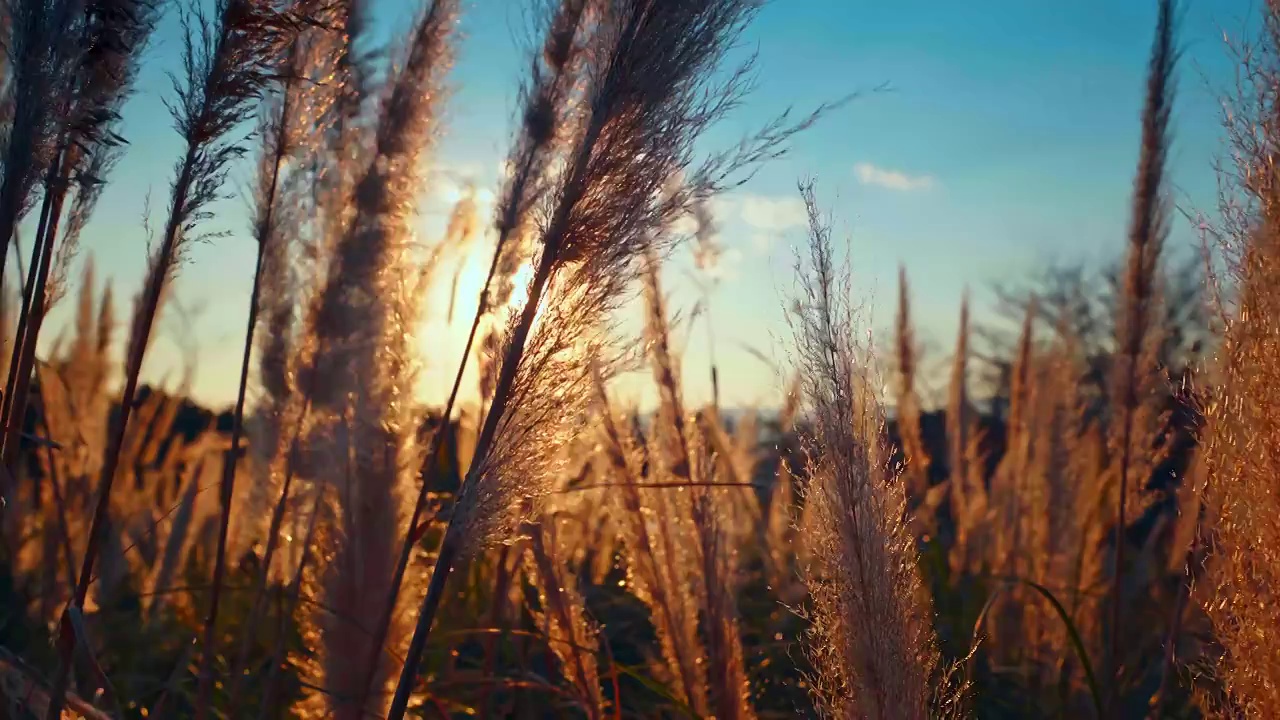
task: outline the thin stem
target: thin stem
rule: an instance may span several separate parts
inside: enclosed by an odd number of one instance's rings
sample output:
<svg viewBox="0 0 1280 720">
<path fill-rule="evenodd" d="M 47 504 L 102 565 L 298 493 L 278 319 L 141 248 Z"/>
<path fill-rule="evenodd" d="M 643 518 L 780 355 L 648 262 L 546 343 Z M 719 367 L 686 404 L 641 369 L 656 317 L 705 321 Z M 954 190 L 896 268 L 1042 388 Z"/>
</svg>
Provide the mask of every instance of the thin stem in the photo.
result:
<svg viewBox="0 0 1280 720">
<path fill-rule="evenodd" d="M 418 672 L 423 651 L 448 578 L 460 556 L 463 536 L 454 524 L 455 516 L 451 516 L 437 561 L 432 570 L 426 595 L 421 605 L 415 629 L 387 720 L 403 720 L 409 696 Z M 482 466 L 492 444 L 500 420 L 504 413 L 518 366 L 523 356 L 526 341 L 554 265 L 554 252 L 544 251 L 526 303 L 514 331 L 495 386 L 494 401 L 487 415 L 473 455 L 473 468 Z"/>
<path fill-rule="evenodd" d="M 432 621 L 442 599 L 447 579 L 458 556 L 459 543 L 450 536 L 446 536 L 446 541 L 442 546 L 436 563 L 431 574 L 426 595 L 421 605 L 416 626 L 388 716 L 388 720 L 403 720 L 407 706 L 408 698 L 416 678 L 421 656 Z"/>
<path fill-rule="evenodd" d="M 14 425 L 11 415 L 11 410 L 21 357 L 25 344 L 25 337 L 30 314 L 34 290 L 34 276 L 30 276 L 22 283 L 23 289 L 22 304 L 20 310 L 3 397 L 0 401 L 0 421 L 3 425 L 3 433 L 0 437 L 0 447 L 10 442 L 10 426 Z M 45 236 L 52 205 L 51 194 L 46 193 L 42 202 L 40 215 L 32 250 L 32 274 L 37 273 L 43 256 L 42 241 Z"/>
<path fill-rule="evenodd" d="M 495 585 L 494 600 L 490 613 L 488 625 L 493 628 L 499 628 L 504 619 L 505 604 L 502 599 L 508 594 L 512 571 L 509 567 L 508 558 L 512 546 L 504 545 L 500 551 L 497 563 L 498 576 Z M 498 660 L 496 646 L 497 632 L 486 635 L 484 657 L 485 657 L 484 670 L 485 674 L 491 676 L 495 673 Z M 490 688 L 486 686 L 481 689 L 481 694 L 479 703 L 480 717 L 489 717 L 491 704 Z"/>
<path fill-rule="evenodd" d="M 1164 237 L 1164 214 L 1161 197 L 1164 181 L 1173 70 L 1177 54 L 1174 45 L 1174 0 L 1160 0 L 1156 32 L 1152 47 L 1142 119 L 1142 144 L 1135 184 L 1122 312 L 1119 337 L 1121 367 L 1122 446 L 1120 452 L 1119 485 L 1113 558 L 1111 621 L 1107 668 L 1111 675 L 1107 702 L 1108 715 L 1120 713 L 1120 630 L 1123 618 L 1122 603 L 1129 487 L 1133 450 L 1132 445 L 1139 398 L 1139 364 L 1153 313 L 1156 264 Z"/>
<path fill-rule="evenodd" d="M 718 413 L 720 409 L 719 374 L 715 351 L 716 345 L 715 339 L 714 324 L 711 313 L 711 290 L 704 284 L 701 289 L 703 294 L 704 320 L 709 360 L 709 366 L 712 395 L 712 408 Z"/>
<path fill-rule="evenodd" d="M 1182 630 L 1183 616 L 1190 596 L 1192 567 L 1199 544 L 1198 534 L 1187 551 L 1183 566 L 1183 573 L 1177 589 L 1177 593 L 1168 631 L 1165 640 L 1164 657 L 1161 666 L 1160 683 L 1152 702 L 1153 717 L 1164 717 L 1163 711 L 1168 703 L 1171 692 L 1171 678 L 1173 677 L 1176 660 L 1177 640 Z"/>
<path fill-rule="evenodd" d="M 83 607 L 106 525 L 110 502 L 110 495 L 120 461 L 127 427 L 135 404 L 142 363 L 163 291 L 167 268 L 171 264 L 181 225 L 180 212 L 186 203 L 198 149 L 194 143 L 189 143 L 174 190 L 164 238 L 153 276 L 146 281 L 134 329 L 138 336 L 132 338 L 127 360 L 126 383 L 121 395 L 120 413 L 110 432 L 87 543 L 75 592 L 60 624 L 59 637 L 60 659 L 45 720 L 60 720 L 70 677 L 71 654 L 75 646 L 69 614 L 71 607 Z"/>
<path fill-rule="evenodd" d="M 302 546 L 302 553 L 294 576 L 290 583 L 288 599 L 288 614 L 282 613 L 281 622 L 284 623 L 286 617 L 292 616 L 300 601 L 305 567 L 310 556 L 310 550 L 322 504 L 323 492 L 321 488 L 317 488 Z M 274 704 L 281 666 L 284 661 L 286 635 L 282 632 L 277 638 L 277 642 L 272 655 L 272 663 L 265 682 L 262 702 L 259 713 L 259 720 L 265 720 L 268 709 Z"/>
<path fill-rule="evenodd" d="M 215 654 L 216 637 L 215 630 L 223 579 L 225 574 L 225 559 L 231 509 L 233 498 L 236 466 L 240 455 L 240 443 L 243 433 L 243 418 L 247 384 L 251 361 L 253 342 L 259 312 L 261 284 L 264 264 L 265 240 L 260 242 L 250 300 L 238 393 L 232 422 L 231 445 L 227 452 L 222 480 L 221 515 L 213 576 L 213 591 L 204 630 L 204 645 L 195 711 L 197 720 L 205 720 L 212 691 L 213 675 L 212 661 Z M 275 193 L 276 177 L 272 178 L 271 196 Z"/>
<path fill-rule="evenodd" d="M 1120 462 L 1119 495 L 1114 536 L 1113 563 L 1113 585 L 1111 595 L 1111 622 L 1108 657 L 1108 671 L 1111 677 L 1109 692 L 1109 715 L 1117 712 L 1115 705 L 1119 703 L 1120 667 L 1119 629 L 1122 618 L 1121 597 L 1123 586 L 1123 565 L 1125 561 L 1125 529 L 1127 522 L 1127 499 L 1129 478 L 1130 450 L 1133 420 L 1130 400 L 1126 397 L 1122 439 L 1123 443 Z M 1134 380 L 1131 375 L 1129 383 L 1131 387 Z"/>
<path fill-rule="evenodd" d="M 369 694 L 383 651 L 397 599 L 410 558 L 422 515 L 426 508 L 429 488 L 433 486 L 430 470 L 435 468 L 435 462 L 442 448 L 474 343 L 483 317 L 489 312 L 490 294 L 505 248 L 517 223 L 515 218 L 508 216 L 504 221 L 480 295 L 478 307 L 474 316 L 450 391 L 442 412 L 440 426 L 432 436 L 432 441 L 424 460 L 418 494 L 388 593 L 387 603 L 376 627 L 365 679 L 362 685 L 365 700 Z M 529 153 L 520 167 L 520 173 L 513 187 L 522 188 L 526 186 L 532 173 L 533 154 Z M 512 198 L 510 206 L 515 207 L 520 198 Z"/>
<path fill-rule="evenodd" d="M 307 391 L 305 403 L 297 419 L 286 460 L 280 496 L 275 506 L 267 536 L 267 543 L 255 587 L 254 600 L 242 636 L 240 649 L 231 671 L 232 680 L 228 713 L 233 718 L 238 707 L 244 677 L 243 673 L 264 606 L 268 575 L 274 556 L 279 544 L 279 534 L 295 474 L 295 464 L 302 423 L 310 410 L 312 392 Z"/>
<path fill-rule="evenodd" d="M 59 185 L 62 180 L 52 176 L 46 186 L 45 200 L 53 199 L 49 204 L 43 236 L 37 240 L 40 253 L 39 264 L 33 267 L 33 273 L 28 286 L 35 285 L 30 293 L 29 314 L 22 339 L 21 352 L 14 383 L 3 447 L 3 462 L 12 474 L 16 471 L 16 464 L 21 443 L 20 435 L 25 419 L 38 339 L 48 307 L 46 293 L 62 208 L 65 198 L 65 185 Z"/>
<path fill-rule="evenodd" d="M 49 465 L 49 476 L 48 480 L 55 505 L 62 549 L 65 555 L 68 589 L 75 584 L 74 569 L 74 557 L 70 541 L 70 533 L 65 504 L 60 487 L 60 481 L 55 464 L 56 460 L 53 446 L 46 446 L 47 461 Z M 45 415 L 41 412 L 40 421 L 44 427 L 45 435 L 51 437 L 52 433 Z"/>
<path fill-rule="evenodd" d="M 583 694 L 582 699 L 583 708 L 592 720 L 598 720 L 600 708 L 592 703 L 590 694 L 591 682 L 587 676 L 581 659 L 582 651 L 572 634 L 574 622 L 567 607 L 563 589 L 560 585 L 562 578 L 558 577 L 544 540 L 544 531 L 539 523 L 528 523 L 525 528 L 530 542 L 530 549 L 549 600 L 543 612 L 552 612 L 556 614 L 562 630 L 569 637 L 556 640 L 547 632 L 547 642 L 549 650 L 553 642 L 560 642 L 580 657 L 574 661 L 574 675 L 572 679 Z"/>
<path fill-rule="evenodd" d="M 261 290 L 268 246 L 273 240 L 273 222 L 280 175 L 288 150 L 285 136 L 289 113 L 289 98 L 290 82 L 285 81 L 277 122 L 272 170 L 263 209 L 256 228 L 258 248 L 248 313 L 237 397 L 232 423 L 232 436 L 223 471 L 221 515 L 213 576 L 213 592 L 205 627 L 204 652 L 202 659 L 196 706 L 196 720 L 204 720 L 211 696 L 213 677 L 212 659 L 215 654 L 215 629 L 225 567 L 225 555 L 240 442 L 243 432 L 244 410 L 253 344 L 261 302 Z M 249 622 L 255 626 L 259 599 L 255 599 Z M 238 668 L 233 667 L 233 689 L 239 685 Z M 231 716 L 235 715 L 236 693 L 231 694 Z M 262 570 L 264 580 L 269 566 L 264 563 Z"/>
</svg>

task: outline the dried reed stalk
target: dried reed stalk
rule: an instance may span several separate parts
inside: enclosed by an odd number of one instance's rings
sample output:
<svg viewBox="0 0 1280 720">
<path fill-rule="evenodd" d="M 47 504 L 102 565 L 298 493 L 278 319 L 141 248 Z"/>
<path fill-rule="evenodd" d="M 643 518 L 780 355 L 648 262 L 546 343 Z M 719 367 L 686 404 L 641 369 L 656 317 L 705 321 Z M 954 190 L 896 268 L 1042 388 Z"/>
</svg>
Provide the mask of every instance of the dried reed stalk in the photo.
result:
<svg viewBox="0 0 1280 720">
<path fill-rule="evenodd" d="M 240 446 L 244 429 L 244 414 L 254 340 L 258 327 L 262 292 L 269 259 L 282 257 L 284 251 L 276 246 L 285 240 L 279 229 L 279 188 L 286 161 L 293 151 L 290 132 L 296 121 L 291 114 L 297 111 L 291 104 L 293 84 L 299 81 L 305 69 L 301 65 L 296 38 L 279 64 L 284 81 L 260 131 L 263 140 L 262 155 L 259 162 L 257 193 L 255 197 L 256 213 L 253 230 L 257 246 L 236 400 L 232 414 L 231 448 L 223 464 L 221 490 L 223 498 L 212 579 L 212 595 L 204 626 L 204 645 L 197 689 L 196 710 L 197 720 L 204 718 L 211 703 L 214 680 L 213 660 L 216 655 L 216 626 L 226 567 L 227 542 L 231 517 L 237 466 L 241 455 Z M 252 603 L 245 638 L 252 638 L 262 604 L 259 594 Z M 293 8 L 301 18 L 311 19 L 316 16 L 315 3 L 297 2 Z M 240 684 L 239 667 L 232 666 L 232 690 Z M 269 570 L 270 557 L 264 557 L 262 579 Z M 236 695 L 233 690 L 230 711 L 234 716 Z"/>
<path fill-rule="evenodd" d="M 603 717 L 605 703 L 601 692 L 596 654 L 599 646 L 599 627 L 588 617 L 584 599 L 576 586 L 578 579 L 570 569 L 562 549 L 554 516 L 540 522 L 524 524 L 523 530 L 529 541 L 527 571 L 539 595 L 539 609 L 534 614 L 535 623 L 544 629 L 548 643 L 561 665 L 566 678 L 573 684 L 584 712 L 593 720 Z"/>
<path fill-rule="evenodd" d="M 1126 533 L 1132 482 L 1145 483 L 1145 477 L 1131 477 L 1135 436 L 1142 437 L 1136 423 L 1156 370 L 1144 362 L 1151 333 L 1156 332 L 1159 257 L 1168 229 L 1168 204 L 1164 196 L 1177 54 L 1175 45 L 1176 1 L 1161 0 L 1149 63 L 1145 103 L 1143 111 L 1141 149 L 1134 186 L 1126 263 L 1117 327 L 1117 350 L 1113 390 L 1120 412 L 1119 483 L 1113 549 L 1110 629 L 1107 671 L 1111 677 L 1108 693 L 1108 712 L 1119 712 L 1120 630 L 1123 619 L 1122 587 L 1125 574 Z"/>
<path fill-rule="evenodd" d="M 952 520 L 955 527 L 955 536 L 950 559 L 953 573 L 972 572 L 983 553 L 980 537 L 983 533 L 988 509 L 988 501 L 982 465 L 974 456 L 976 436 L 973 431 L 972 409 L 968 391 L 969 326 L 969 295 L 967 289 L 962 299 L 959 325 L 951 372 L 947 412 L 948 463 Z"/>
<path fill-rule="evenodd" d="M 959 518 L 959 509 L 968 506 L 970 493 L 967 459 L 968 440 L 971 429 L 971 408 L 968 391 L 969 321 L 969 296 L 967 288 L 961 300 L 960 316 L 951 372 L 947 412 L 948 460 L 952 497 L 955 508 L 952 513 Z"/>
<path fill-rule="evenodd" d="M 644 452 L 635 445 L 634 434 L 611 409 L 604 386 L 601 380 L 597 385 L 598 412 L 602 428 L 601 460 L 609 476 L 619 485 L 616 495 L 629 592 L 648 607 L 675 697 L 690 707 L 704 700 L 705 676 L 699 676 L 697 625 L 697 609 L 688 579 L 680 572 L 689 549 L 680 514 L 672 511 L 684 495 L 671 496 L 656 513 L 650 492 L 644 489 Z"/>
<path fill-rule="evenodd" d="M 137 301 L 126 355 L 125 380 L 120 415 L 109 437 L 92 523 L 72 605 L 82 607 L 103 539 L 111 493 L 151 331 L 169 278 L 174 273 L 184 246 L 208 214 L 205 207 L 219 197 L 228 165 L 246 151 L 239 141 L 226 136 L 245 119 L 253 102 L 270 79 L 270 65 L 296 33 L 296 19 L 256 0 L 219 0 L 215 21 L 196 9 L 184 17 L 184 82 L 175 82 L 176 101 L 169 106 L 186 147 L 172 187 L 170 207 L 162 239 L 151 259 L 144 287 Z M 64 621 L 60 634 L 61 658 L 48 720 L 56 720 L 69 678 L 70 652 L 75 646 L 70 623 Z"/>
<path fill-rule="evenodd" d="M 698 538 L 698 529 L 690 525 L 698 517 L 692 505 L 694 459 L 692 434 L 697 426 L 687 422 L 681 391 L 677 359 L 673 351 L 665 297 L 660 286 L 657 257 L 651 252 L 646 257 L 643 278 L 646 313 L 645 334 L 654 384 L 658 388 L 659 405 L 652 431 L 654 437 L 648 445 L 649 473 L 628 472 L 619 476 L 623 483 L 663 485 L 664 490 L 642 490 L 638 487 L 625 487 L 624 506 L 632 534 L 639 536 L 638 525 L 654 519 L 647 543 L 624 542 L 633 592 L 650 607 L 668 674 L 678 683 L 674 695 L 701 717 L 712 712 L 708 704 L 708 665 L 703 662 L 703 648 L 697 632 L 705 581 L 695 549 L 700 538 L 714 546 L 719 537 Z M 652 554 L 646 565 L 635 556 L 638 551 Z M 705 517 L 702 531 L 713 532 Z M 633 564 L 640 572 L 630 572 Z"/>
<path fill-rule="evenodd" d="M 701 605 L 705 640 L 707 675 L 707 706 L 716 720 L 754 720 L 756 714 L 751 702 L 740 632 L 739 617 L 734 595 L 738 579 L 729 537 L 717 517 L 717 510 L 713 505 L 711 488 L 696 488 L 692 506 L 692 520 L 696 532 L 703 579 Z M 703 472 L 709 475 L 705 462 Z"/>
<path fill-rule="evenodd" d="M 231 667 L 228 713 L 235 716 L 247 675 L 244 671 L 266 604 L 267 590 L 295 475 L 299 441 L 310 407 L 310 394 L 294 387 L 297 368 L 311 361 L 311 346 L 296 347 L 295 321 L 296 279 L 291 264 L 303 237 L 297 226 L 316 211 L 309 193 L 300 187 L 316 177 L 306 166 L 320 160 L 325 119 L 344 87 L 342 57 L 351 51 L 351 16 L 360 14 L 359 0 L 337 3 L 322 3 L 308 7 L 306 12 L 317 24 L 300 35 L 281 62 L 283 82 L 264 114 L 255 203 L 254 235 L 258 242 L 258 256 L 251 312 L 260 313 L 265 324 L 255 330 L 253 321 L 247 329 L 246 345 L 256 340 L 259 356 L 259 376 L 266 396 L 257 410 L 259 427 L 251 445 L 260 445 L 257 459 L 265 468 L 250 489 L 248 513 L 260 513 L 277 491 L 268 523 L 260 570 L 255 581 L 252 604 L 241 635 L 240 648 Z M 253 529 L 245 541 L 255 541 L 262 525 L 249 522 Z M 241 389 L 248 384 L 248 366 L 242 367 Z"/>
<path fill-rule="evenodd" d="M 313 397 L 314 373 L 299 381 L 313 361 L 317 350 L 314 340 L 300 327 L 302 319 L 313 326 L 318 306 L 318 292 L 302 300 L 302 277 L 327 281 L 329 251 L 346 230 L 352 175 L 350 156 L 361 156 L 358 121 L 365 73 L 354 46 L 363 25 L 364 0 L 343 0 L 317 11 L 318 25 L 301 35 L 294 50 L 295 69 L 303 75 L 290 83 L 290 112 L 284 127 L 294 154 L 271 213 L 275 242 L 268 244 L 263 261 L 262 306 L 266 321 L 257 340 L 259 347 L 259 378 L 265 396 L 256 413 L 252 446 L 258 450 L 259 471 L 249 494 L 250 514 L 259 515 L 272 506 L 265 534 L 263 569 L 271 570 L 293 481 L 298 473 Z M 246 547 L 263 538 L 262 525 L 242 517 Z M 346 154 L 335 151 L 337 147 L 349 147 Z"/>
</svg>

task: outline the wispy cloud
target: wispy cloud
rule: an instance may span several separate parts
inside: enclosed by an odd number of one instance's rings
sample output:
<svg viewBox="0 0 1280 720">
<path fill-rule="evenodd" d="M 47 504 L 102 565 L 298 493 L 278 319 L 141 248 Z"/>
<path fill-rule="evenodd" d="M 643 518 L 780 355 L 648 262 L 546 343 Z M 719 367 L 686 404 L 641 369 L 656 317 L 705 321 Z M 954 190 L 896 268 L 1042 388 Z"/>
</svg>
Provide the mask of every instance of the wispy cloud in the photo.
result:
<svg viewBox="0 0 1280 720">
<path fill-rule="evenodd" d="M 778 236 L 805 226 L 808 222 L 805 206 L 798 196 L 774 196 L 740 192 L 717 200 L 715 204 L 715 213 L 718 218 L 737 218 L 747 226 L 753 247 L 758 250 L 766 250 Z"/>
<path fill-rule="evenodd" d="M 854 171 L 860 183 L 867 185 L 872 185 L 896 191 L 905 192 L 922 191 L 931 189 L 938 183 L 932 175 L 910 175 L 901 171 L 884 168 L 868 163 L 860 163 L 854 166 Z"/>
</svg>

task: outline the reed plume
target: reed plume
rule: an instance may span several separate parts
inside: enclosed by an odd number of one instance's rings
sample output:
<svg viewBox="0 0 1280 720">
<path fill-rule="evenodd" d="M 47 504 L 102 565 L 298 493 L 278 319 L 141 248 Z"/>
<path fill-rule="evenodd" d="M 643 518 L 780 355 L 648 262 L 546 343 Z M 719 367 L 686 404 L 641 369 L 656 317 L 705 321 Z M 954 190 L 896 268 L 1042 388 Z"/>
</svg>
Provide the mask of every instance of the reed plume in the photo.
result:
<svg viewBox="0 0 1280 720">
<path fill-rule="evenodd" d="M 691 480 L 690 428 L 686 424 L 685 411 L 680 392 L 679 370 L 671 342 L 665 298 L 660 287 L 656 256 L 650 253 L 646 259 L 646 266 L 643 278 L 647 312 L 645 330 L 655 385 L 659 394 L 658 417 L 655 426 L 656 443 L 660 452 L 658 457 L 667 463 L 667 469 L 675 480 L 687 482 Z"/>
<path fill-rule="evenodd" d="M 24 311 L 19 323 L 19 340 L 10 369 L 3 406 L 5 464 L 13 470 L 18 452 L 17 434 L 25 418 L 36 348 L 45 315 L 60 296 L 68 265 L 77 252 L 79 233 L 95 205 L 105 178 L 121 152 L 125 140 L 117 133 L 120 108 L 131 93 L 140 60 L 160 13 L 154 0 L 95 0 L 70 4 L 74 7 L 73 24 L 62 30 L 76 42 L 65 50 L 64 69 L 55 76 L 57 90 L 51 95 L 55 116 L 50 159 L 45 173 L 40 218 L 33 244 L 31 272 L 24 297 Z M 66 230 L 60 244 L 58 238 L 63 206 L 72 184 L 77 188 Z"/>
<path fill-rule="evenodd" d="M 931 698 L 930 680 L 938 660 L 930 619 L 931 612 L 917 569 L 913 541 L 904 524 L 905 497 L 900 477 L 892 465 L 866 348 L 857 344 L 847 276 L 837 268 L 829 229 L 818 209 L 811 185 L 801 187 L 810 218 L 809 267 L 800 269 L 800 295 L 790 320 L 796 334 L 796 352 L 811 428 L 804 438 L 809 485 L 806 494 L 808 516 L 801 530 L 811 560 L 801 573 L 810 593 L 806 614 L 812 623 L 805 643 L 816 674 L 810 681 L 815 701 L 825 716 L 835 718 L 928 718 Z"/>
<path fill-rule="evenodd" d="M 364 165 L 351 188 L 352 217 L 333 247 L 327 276 L 309 332 L 318 348 L 306 381 L 315 407 L 336 417 L 319 480 L 339 489 L 341 512 L 335 553 L 324 575 L 326 605 L 333 610 L 321 618 L 324 696 L 312 699 L 340 719 L 385 712 L 386 697 L 381 691 L 392 673 L 382 659 L 383 648 L 360 623 L 377 622 L 388 602 L 396 603 L 396 532 L 406 519 L 410 478 L 421 462 L 410 400 L 416 369 L 412 336 L 426 283 L 413 259 L 412 210 L 423 175 L 422 161 L 435 139 L 446 74 L 451 64 L 452 42 L 458 7 L 456 0 L 434 0 L 425 8 L 409 36 L 401 64 L 390 77 L 373 126 Z M 393 605 L 387 637 L 401 638 L 401 612 Z"/>
<path fill-rule="evenodd" d="M 77 33 L 66 30 L 77 27 L 78 2 L 74 0 L 7 0 L 6 93 L 7 118 L 2 179 L 0 183 L 0 257 L 0 278 L 4 277 L 10 246 L 19 222 L 32 207 L 32 193 L 51 158 L 60 119 L 58 103 L 49 103 L 49 89 L 63 90 L 75 65 Z"/>
<path fill-rule="evenodd" d="M 1034 440 L 1034 394 L 1038 386 L 1034 381 L 1036 364 L 1035 347 L 1035 322 L 1039 313 L 1039 300 L 1034 295 L 1028 302 L 1023 316 L 1014 358 L 1010 367 L 1008 413 L 1006 421 L 1006 449 L 991 481 L 991 495 L 999 529 L 993 535 L 991 566 L 1005 577 L 1018 577 L 1025 558 L 1020 551 L 1027 525 L 1023 512 Z M 1007 638 L 997 643 L 1002 646 L 1012 646 L 1012 641 Z M 1009 600 L 1004 603 L 1012 609 L 1017 603 Z"/>
<path fill-rule="evenodd" d="M 896 377 L 896 407 L 897 429 L 901 441 L 903 457 L 903 474 L 907 487 L 909 505 L 914 506 L 922 502 L 930 485 L 929 471 L 931 462 L 922 435 L 920 405 L 916 387 L 917 349 L 910 309 L 910 293 L 905 266 L 899 266 L 899 289 L 895 339 Z"/>
<path fill-rule="evenodd" d="M 140 64 L 163 10 L 160 0 L 89 0 L 84 3 L 84 26 L 78 65 L 72 82 L 70 103 L 63 127 L 67 172 L 65 178 L 56 178 L 46 193 L 67 194 L 71 182 L 75 191 L 62 240 L 58 245 L 53 269 L 50 305 L 78 250 L 79 237 L 127 141 L 120 133 L 121 110 L 132 95 Z M 56 229 L 51 221 L 48 236 L 50 240 L 56 239 Z M 55 199 L 54 208 L 62 204 Z"/>
<path fill-rule="evenodd" d="M 961 301 L 960 319 L 952 365 L 946 419 L 948 446 L 947 450 L 951 511 L 955 534 L 950 560 L 953 572 L 976 569 L 982 558 L 984 526 L 988 511 L 988 499 L 982 464 L 976 456 L 977 435 L 975 431 L 968 386 L 970 325 L 969 318 L 969 296 L 967 289 Z"/>
</svg>

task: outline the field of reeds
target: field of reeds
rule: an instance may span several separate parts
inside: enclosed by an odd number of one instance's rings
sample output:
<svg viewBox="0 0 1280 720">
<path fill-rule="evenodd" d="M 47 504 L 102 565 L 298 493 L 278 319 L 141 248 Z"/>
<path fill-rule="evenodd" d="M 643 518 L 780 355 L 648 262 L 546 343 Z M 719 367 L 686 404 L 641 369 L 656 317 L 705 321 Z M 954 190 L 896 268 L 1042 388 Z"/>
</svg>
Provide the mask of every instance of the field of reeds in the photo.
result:
<svg viewBox="0 0 1280 720">
<path fill-rule="evenodd" d="M 1183 266 L 1163 247 L 1176 213 L 1166 173 L 1180 72 L 1177 3 L 1158 0 L 1126 237 L 1108 270 L 1059 269 L 997 293 L 996 320 L 972 316 L 964 298 L 945 404 L 926 402 L 906 268 L 902 271 L 894 337 L 873 342 L 842 240 L 808 179 L 796 188 L 808 211 L 808 246 L 798 257 L 776 404 L 747 411 L 687 404 L 662 267 L 680 243 L 707 243 L 707 204 L 786 151 L 789 140 L 818 122 L 838 122 L 838 98 L 806 115 L 782 115 L 723 151 L 706 153 L 702 138 L 751 88 L 752 69 L 726 60 L 760 7 L 755 0 L 529 0 L 539 35 L 517 89 L 519 111 L 493 218 L 461 201 L 443 239 L 419 242 L 413 225 L 447 100 L 461 0 L 427 0 L 388 60 L 363 51 L 369 11 L 362 0 L 3 0 L 0 213 L 4 390 L 0 413 L 0 719 L 422 717 L 749 718 L 1270 718 L 1280 713 L 1280 281 L 1280 118 L 1280 1 L 1260 2 L 1259 34 L 1237 48 L 1240 82 L 1224 103 L 1225 149 L 1219 212 L 1201 223 L 1204 262 Z M 218 415 L 191 402 L 185 384 L 144 384 L 142 370 L 192 243 L 206 240 L 233 168 L 248 166 L 256 256 L 234 406 Z M 145 278 L 116 325 L 120 295 L 76 255 L 81 233 L 131 136 L 119 117 L 163 13 L 180 13 L 185 40 L 167 104 L 181 142 Z M 413 388 L 430 340 L 414 336 L 428 289 L 451 282 L 442 262 L 481 222 L 495 238 L 461 366 L 442 406 L 420 403 Z M 615 379 L 638 370 L 651 373 L 652 413 L 619 401 Z M 622 306 L 644 307 L 643 338 L 630 337 L 614 319 Z M 66 327 L 43 323 L 57 303 L 75 303 Z"/>
</svg>

